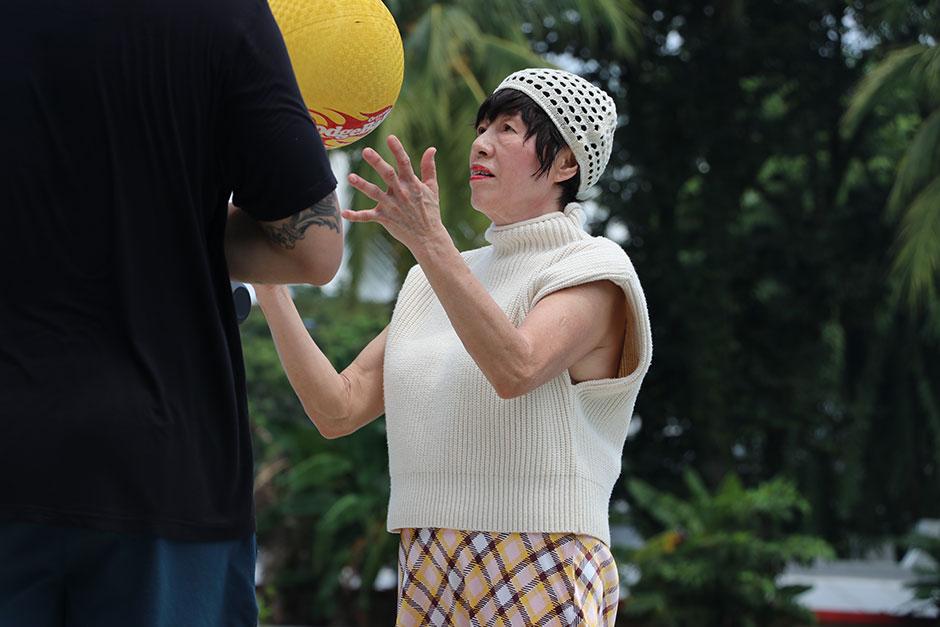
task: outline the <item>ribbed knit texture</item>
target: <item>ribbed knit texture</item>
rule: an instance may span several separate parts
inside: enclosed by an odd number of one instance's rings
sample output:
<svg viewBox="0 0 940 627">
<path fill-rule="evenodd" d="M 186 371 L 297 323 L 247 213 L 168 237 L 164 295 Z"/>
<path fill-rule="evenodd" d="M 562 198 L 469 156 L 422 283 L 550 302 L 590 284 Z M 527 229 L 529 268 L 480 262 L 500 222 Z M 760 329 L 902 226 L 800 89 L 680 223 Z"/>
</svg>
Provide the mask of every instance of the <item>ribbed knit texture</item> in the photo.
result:
<svg viewBox="0 0 940 627">
<path fill-rule="evenodd" d="M 652 356 L 651 335 L 644 294 L 630 260 L 617 244 L 602 237 L 592 237 L 583 230 L 581 206 L 573 202 L 562 211 L 501 227 L 491 226 L 485 236 L 491 245 L 462 254 L 469 268 L 517 327 L 540 298 L 560 289 L 597 280 L 611 280 L 625 291 L 635 327 L 626 334 L 636 342 L 624 347 L 624 355 L 640 363 L 628 376 L 573 384 L 567 371 L 519 398 L 501 400 L 462 344 L 419 265 L 411 269 L 402 288 L 389 328 L 384 365 L 384 390 L 392 489 L 388 517 L 388 530 L 425 527 L 498 532 L 569 532 L 593 535 L 609 545 L 608 507 L 612 488 L 620 472 L 622 450 L 634 404 Z"/>
</svg>

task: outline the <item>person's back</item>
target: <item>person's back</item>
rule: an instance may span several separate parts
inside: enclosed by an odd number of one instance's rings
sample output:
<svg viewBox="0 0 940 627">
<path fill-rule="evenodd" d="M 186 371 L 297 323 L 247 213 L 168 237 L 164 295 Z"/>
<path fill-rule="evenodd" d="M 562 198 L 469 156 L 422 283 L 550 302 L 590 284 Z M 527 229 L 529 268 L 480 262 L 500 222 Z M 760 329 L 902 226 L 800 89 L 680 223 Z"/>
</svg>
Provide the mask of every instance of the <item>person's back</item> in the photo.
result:
<svg viewBox="0 0 940 627">
<path fill-rule="evenodd" d="M 225 243 L 229 195 L 256 220 L 275 221 L 293 215 L 330 194 L 335 186 L 322 145 L 297 91 L 279 34 L 264 0 L 9 0 L 0 8 L 0 312 L 0 520 L 43 522 L 126 532 L 147 532 L 176 540 L 227 540 L 253 533 L 251 450 L 240 347 L 229 282 Z M 339 219 L 327 229 L 339 238 Z"/>
</svg>

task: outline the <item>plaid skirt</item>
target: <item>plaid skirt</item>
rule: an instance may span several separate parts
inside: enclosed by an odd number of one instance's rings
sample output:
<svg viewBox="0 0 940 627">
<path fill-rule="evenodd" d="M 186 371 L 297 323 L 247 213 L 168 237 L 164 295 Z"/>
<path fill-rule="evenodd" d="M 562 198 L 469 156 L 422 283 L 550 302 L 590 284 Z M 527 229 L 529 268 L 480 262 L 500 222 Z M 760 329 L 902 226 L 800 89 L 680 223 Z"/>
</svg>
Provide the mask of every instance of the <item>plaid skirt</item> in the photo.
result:
<svg viewBox="0 0 940 627">
<path fill-rule="evenodd" d="M 559 533 L 495 533 L 422 528 L 402 529 L 399 553 L 399 582 L 397 626 L 408 627 L 421 625 L 491 627 L 538 625 L 556 627 L 578 625 L 613 627 L 620 593 L 615 562 L 607 546 L 591 536 Z"/>
</svg>

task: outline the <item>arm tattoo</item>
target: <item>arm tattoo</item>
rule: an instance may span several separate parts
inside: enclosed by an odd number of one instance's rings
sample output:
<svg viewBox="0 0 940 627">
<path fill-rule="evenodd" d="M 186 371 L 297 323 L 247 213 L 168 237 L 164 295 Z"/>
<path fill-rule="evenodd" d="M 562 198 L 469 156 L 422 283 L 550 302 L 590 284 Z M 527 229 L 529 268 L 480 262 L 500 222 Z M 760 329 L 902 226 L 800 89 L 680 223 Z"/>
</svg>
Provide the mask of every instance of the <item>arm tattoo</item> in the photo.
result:
<svg viewBox="0 0 940 627">
<path fill-rule="evenodd" d="M 286 249 L 292 249 L 296 246 L 296 242 L 304 238 L 306 230 L 311 226 L 323 226 L 341 234 L 337 195 L 333 192 L 314 205 L 305 209 L 290 217 L 286 223 L 276 225 L 261 224 L 267 235 L 272 242 Z"/>
</svg>

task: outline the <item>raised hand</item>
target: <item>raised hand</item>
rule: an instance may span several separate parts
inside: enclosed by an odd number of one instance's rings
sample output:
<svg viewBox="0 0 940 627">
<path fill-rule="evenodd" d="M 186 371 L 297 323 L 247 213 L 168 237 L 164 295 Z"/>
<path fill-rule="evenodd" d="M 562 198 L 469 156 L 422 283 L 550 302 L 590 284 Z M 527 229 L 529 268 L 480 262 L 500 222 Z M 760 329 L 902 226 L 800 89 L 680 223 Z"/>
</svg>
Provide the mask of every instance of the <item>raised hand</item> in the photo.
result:
<svg viewBox="0 0 940 627">
<path fill-rule="evenodd" d="M 360 211 L 343 210 L 343 217 L 353 222 L 377 222 L 385 227 L 391 235 L 406 246 L 417 256 L 422 248 L 449 237 L 441 222 L 439 195 L 434 157 L 437 149 L 432 146 L 425 150 L 421 160 L 421 179 L 415 174 L 410 158 L 398 138 L 391 134 L 386 141 L 397 161 L 397 169 L 385 161 L 375 150 L 368 148 L 363 150 L 363 158 L 379 175 L 388 187 L 385 191 L 355 174 L 348 175 L 349 184 L 377 203 L 372 209 Z"/>
</svg>

